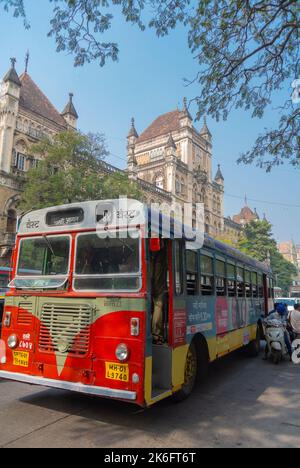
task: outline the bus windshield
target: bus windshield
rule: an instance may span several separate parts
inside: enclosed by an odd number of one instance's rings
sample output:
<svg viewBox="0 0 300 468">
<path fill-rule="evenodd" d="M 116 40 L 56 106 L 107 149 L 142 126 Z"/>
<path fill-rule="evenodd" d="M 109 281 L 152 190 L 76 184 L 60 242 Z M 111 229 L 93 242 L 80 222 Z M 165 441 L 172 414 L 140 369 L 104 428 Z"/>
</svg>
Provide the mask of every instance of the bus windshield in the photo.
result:
<svg viewBox="0 0 300 468">
<path fill-rule="evenodd" d="M 70 246 L 70 238 L 67 236 L 45 236 L 41 237 L 21 239 L 17 271 L 16 277 L 10 285 L 12 287 L 23 289 L 58 288 L 62 287 L 67 282 L 69 270 Z"/>
<path fill-rule="evenodd" d="M 112 290 L 125 291 L 132 290 L 136 291 L 140 289 L 141 280 L 140 265 L 140 238 L 121 237 L 123 236 L 102 238 L 93 232 L 92 234 L 82 234 L 77 236 L 76 261 L 74 287 L 75 290 L 95 291 L 108 291 Z"/>
</svg>

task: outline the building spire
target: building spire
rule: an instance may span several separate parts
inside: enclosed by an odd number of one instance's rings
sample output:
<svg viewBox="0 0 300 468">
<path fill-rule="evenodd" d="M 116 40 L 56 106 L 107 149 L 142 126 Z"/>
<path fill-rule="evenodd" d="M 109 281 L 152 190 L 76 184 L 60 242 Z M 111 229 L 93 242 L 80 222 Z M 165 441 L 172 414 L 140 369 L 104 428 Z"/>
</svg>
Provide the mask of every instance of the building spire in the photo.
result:
<svg viewBox="0 0 300 468">
<path fill-rule="evenodd" d="M 168 139 L 167 143 L 166 148 L 172 148 L 176 150 L 177 150 L 177 148 L 173 138 L 172 133 L 170 133 Z"/>
<path fill-rule="evenodd" d="M 201 136 L 208 136 L 210 139 L 212 136 L 210 130 L 208 128 L 207 123 L 207 119 L 205 114 L 204 116 L 204 120 L 202 128 L 200 131 Z"/>
<path fill-rule="evenodd" d="M 218 168 L 215 178 L 216 182 L 218 180 L 224 181 L 224 178 L 221 170 L 221 166 L 222 165 L 218 164 Z"/>
<path fill-rule="evenodd" d="M 248 201 L 247 194 L 245 194 L 245 207 L 248 207 Z"/>
<path fill-rule="evenodd" d="M 193 119 L 189 111 L 188 106 L 188 101 L 186 97 L 184 97 L 183 100 L 183 104 L 182 117 L 184 118 L 188 117 L 190 121 L 191 120 L 192 121 Z"/>
<path fill-rule="evenodd" d="M 68 115 L 76 119 L 76 120 L 78 119 L 78 115 L 74 105 L 73 102 L 73 100 L 74 94 L 70 92 L 69 95 L 69 101 L 62 113 L 63 116 L 67 116 Z"/>
<path fill-rule="evenodd" d="M 135 120 L 133 117 L 131 120 L 131 128 L 128 135 L 128 138 L 133 137 L 138 138 L 138 134 L 135 127 Z"/>
<path fill-rule="evenodd" d="M 28 71 L 28 64 L 29 66 L 30 54 L 28 49 L 25 57 L 25 72 L 27 75 Z"/>
<path fill-rule="evenodd" d="M 12 58 L 10 59 L 11 63 L 11 67 L 9 71 L 8 71 L 3 80 L 5 83 L 9 82 L 13 83 L 18 86 L 21 87 L 21 83 L 15 68 L 17 60 L 15 59 L 17 58 Z"/>
<path fill-rule="evenodd" d="M 12 69 L 15 69 L 16 61 L 17 63 L 16 57 L 15 59 L 14 57 L 10 59 L 11 63 Z"/>
</svg>

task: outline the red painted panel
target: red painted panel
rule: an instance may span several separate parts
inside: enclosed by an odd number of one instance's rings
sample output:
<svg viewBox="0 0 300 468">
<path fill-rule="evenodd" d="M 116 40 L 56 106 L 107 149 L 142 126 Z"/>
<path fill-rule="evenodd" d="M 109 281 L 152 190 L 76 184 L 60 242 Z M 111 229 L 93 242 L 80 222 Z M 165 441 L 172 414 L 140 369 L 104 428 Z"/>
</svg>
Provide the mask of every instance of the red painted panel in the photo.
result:
<svg viewBox="0 0 300 468">
<path fill-rule="evenodd" d="M 12 312 L 12 322 L 9 328 L 3 327 L 2 339 L 6 342 L 8 337 L 14 332 L 19 338 L 20 342 L 15 351 L 24 351 L 29 352 L 29 367 L 21 367 L 13 365 L 13 351 L 7 348 L 6 353 L 7 363 L 0 366 L 3 370 L 59 380 L 82 383 L 115 389 L 134 391 L 138 393 L 137 403 L 142 405 L 144 401 L 144 374 L 146 322 L 145 313 L 128 311 L 117 312 L 105 315 L 97 320 L 91 327 L 90 348 L 88 355 L 82 358 L 68 354 L 62 373 L 58 372 L 56 356 L 53 352 L 41 352 L 38 347 L 40 324 L 39 319 L 33 318 L 31 327 L 17 325 L 18 308 L 6 306 L 6 310 Z M 125 382 L 107 379 L 105 373 L 105 362 L 112 362 L 119 363 L 115 355 L 116 347 L 121 343 L 125 343 L 130 351 L 128 362 L 129 368 L 129 382 Z M 134 338 L 130 334 L 130 328 L 131 318 L 138 318 L 140 322 L 140 336 Z M 24 342 L 24 335 L 33 346 L 27 349 L 19 344 Z M 139 377 L 139 383 L 133 383 L 131 377 L 135 372 Z M 26 311 L 22 310 L 24 317 L 31 315 Z M 48 339 L 51 345 L 51 338 L 50 333 Z"/>
</svg>

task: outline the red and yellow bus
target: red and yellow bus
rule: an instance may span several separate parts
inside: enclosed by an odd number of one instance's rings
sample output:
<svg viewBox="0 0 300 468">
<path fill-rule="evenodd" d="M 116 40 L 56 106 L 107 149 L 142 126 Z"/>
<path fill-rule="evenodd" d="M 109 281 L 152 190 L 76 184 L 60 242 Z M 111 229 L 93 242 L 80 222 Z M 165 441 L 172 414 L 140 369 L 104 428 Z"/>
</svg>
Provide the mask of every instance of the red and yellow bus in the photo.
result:
<svg viewBox="0 0 300 468">
<path fill-rule="evenodd" d="M 260 319 L 272 306 L 273 296 L 272 272 L 266 265 L 247 257 L 241 252 L 205 236 L 204 246 L 195 249 L 188 237 L 176 238 L 171 228 L 170 237 L 162 241 L 164 216 L 157 217 L 155 239 L 149 237 L 150 221 L 148 209 L 137 202 L 129 202 L 126 210 L 120 209 L 119 200 L 80 203 L 41 210 L 25 214 L 20 222 L 13 262 L 12 281 L 5 302 L 1 338 L 6 347 L 6 355 L 1 357 L 0 378 L 133 402 L 141 406 L 149 406 L 173 394 L 178 400 L 187 397 L 192 391 L 197 378 L 203 378 L 210 363 L 238 348 L 245 348 L 249 354 L 255 356 L 259 353 Z M 151 268 L 152 255 L 162 248 L 167 272 L 167 288 L 164 298 L 164 344 L 153 343 L 151 323 L 153 307 Z M 128 236 L 128 219 L 134 221 L 142 212 L 144 221 L 131 222 Z"/>
</svg>

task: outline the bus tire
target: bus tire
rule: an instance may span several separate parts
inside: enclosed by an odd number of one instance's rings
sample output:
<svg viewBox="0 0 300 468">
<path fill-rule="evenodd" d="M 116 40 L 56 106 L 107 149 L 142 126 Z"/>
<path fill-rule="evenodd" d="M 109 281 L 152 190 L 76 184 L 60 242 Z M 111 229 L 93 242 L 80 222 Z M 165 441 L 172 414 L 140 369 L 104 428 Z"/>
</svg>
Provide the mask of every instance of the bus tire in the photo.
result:
<svg viewBox="0 0 300 468">
<path fill-rule="evenodd" d="M 256 335 L 256 339 L 248 344 L 245 349 L 246 353 L 246 356 L 251 358 L 255 358 L 259 355 L 260 351 L 260 347 L 261 333 L 258 325 Z"/>
<path fill-rule="evenodd" d="M 209 370 L 209 353 L 207 343 L 205 339 L 202 335 L 196 335 L 194 341 L 195 339 L 195 343 L 197 351 L 197 364 L 198 362 L 197 380 L 200 384 L 201 383 L 205 382 L 208 376 Z"/>
<path fill-rule="evenodd" d="M 175 402 L 179 402 L 183 401 L 188 398 L 191 394 L 195 386 L 197 378 L 198 368 L 198 363 L 197 350 L 194 340 L 190 346 L 187 355 L 185 369 L 185 380 L 182 388 L 173 395 L 173 399 Z"/>
</svg>

